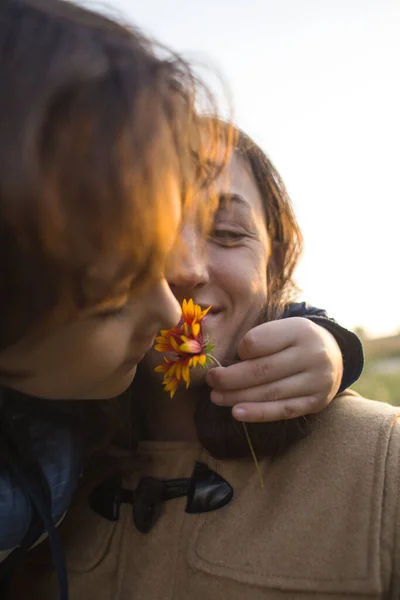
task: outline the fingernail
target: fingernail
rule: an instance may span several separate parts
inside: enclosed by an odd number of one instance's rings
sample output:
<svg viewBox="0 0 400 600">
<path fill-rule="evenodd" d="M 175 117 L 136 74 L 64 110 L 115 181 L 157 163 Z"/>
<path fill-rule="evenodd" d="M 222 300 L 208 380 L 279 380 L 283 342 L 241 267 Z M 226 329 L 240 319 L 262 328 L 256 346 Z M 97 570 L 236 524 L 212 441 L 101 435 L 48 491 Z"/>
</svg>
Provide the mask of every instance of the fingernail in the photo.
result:
<svg viewBox="0 0 400 600">
<path fill-rule="evenodd" d="M 244 419 L 246 416 L 247 412 L 245 408 L 235 408 L 233 411 L 233 416 L 236 418 L 240 419 Z"/>
</svg>

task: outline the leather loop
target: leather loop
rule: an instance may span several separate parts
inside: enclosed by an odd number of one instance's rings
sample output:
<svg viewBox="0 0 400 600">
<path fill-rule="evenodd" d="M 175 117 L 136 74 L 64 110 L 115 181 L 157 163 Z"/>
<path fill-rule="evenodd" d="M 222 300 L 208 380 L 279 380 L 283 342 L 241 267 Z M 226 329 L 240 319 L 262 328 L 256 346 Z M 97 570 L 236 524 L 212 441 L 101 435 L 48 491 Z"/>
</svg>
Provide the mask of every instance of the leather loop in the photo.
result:
<svg viewBox="0 0 400 600">
<path fill-rule="evenodd" d="M 206 464 L 202 463 L 196 462 L 194 470 L 191 478 L 187 495 L 188 497 L 186 509 L 187 513 L 192 514 L 208 512 L 221 508 L 230 502 L 233 496 L 233 489 L 230 484 L 214 471 L 210 469 Z"/>
</svg>

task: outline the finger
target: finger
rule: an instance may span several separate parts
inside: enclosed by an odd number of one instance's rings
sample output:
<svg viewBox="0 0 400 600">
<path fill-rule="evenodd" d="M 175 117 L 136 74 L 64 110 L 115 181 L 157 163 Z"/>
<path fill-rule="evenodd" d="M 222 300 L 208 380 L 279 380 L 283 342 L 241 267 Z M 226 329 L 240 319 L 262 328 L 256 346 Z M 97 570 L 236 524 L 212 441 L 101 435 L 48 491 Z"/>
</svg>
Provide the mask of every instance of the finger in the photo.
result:
<svg viewBox="0 0 400 600">
<path fill-rule="evenodd" d="M 232 415 L 239 421 L 254 423 L 269 422 L 296 418 L 317 412 L 314 408 L 316 403 L 314 396 L 306 396 L 292 399 L 288 399 L 276 402 L 268 403 L 269 402 L 262 403 L 238 404 L 232 410 Z"/>
<path fill-rule="evenodd" d="M 212 391 L 210 395 L 212 402 L 220 406 L 233 406 L 237 404 L 273 402 L 281 400 L 317 394 L 317 388 L 313 386 L 314 381 L 308 372 L 301 373 L 266 384 L 232 391 L 230 390 L 221 391 L 220 389 Z"/>
<path fill-rule="evenodd" d="M 232 390 L 242 390 L 281 379 L 301 372 L 307 368 L 309 361 L 308 356 L 295 347 L 290 347 L 283 351 L 269 356 L 248 360 L 242 361 L 224 368 L 215 368 L 208 371 L 206 379 L 208 384 L 219 391 Z"/>
<path fill-rule="evenodd" d="M 291 318 L 289 319 L 278 320 L 262 324 L 248 331 L 239 343 L 237 351 L 240 358 L 244 360 L 270 355 L 283 350 L 296 343 L 298 337 L 298 333 L 297 329 L 303 327 L 302 323 L 297 323 L 297 321 L 305 321 L 305 319 L 297 318 Z"/>
</svg>

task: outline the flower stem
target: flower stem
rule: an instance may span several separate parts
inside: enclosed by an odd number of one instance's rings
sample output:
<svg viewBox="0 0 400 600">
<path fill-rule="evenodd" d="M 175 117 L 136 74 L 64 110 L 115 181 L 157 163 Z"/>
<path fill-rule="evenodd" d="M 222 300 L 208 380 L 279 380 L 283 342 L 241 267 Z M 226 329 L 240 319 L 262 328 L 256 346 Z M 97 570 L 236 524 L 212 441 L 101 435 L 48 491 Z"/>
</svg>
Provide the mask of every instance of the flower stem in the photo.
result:
<svg viewBox="0 0 400 600">
<path fill-rule="evenodd" d="M 252 457 L 255 467 L 260 483 L 261 487 L 264 487 L 263 477 L 260 469 L 259 464 L 251 439 L 247 426 L 246 422 L 242 421 L 242 423 L 246 438 Z M 221 363 L 216 359 L 213 355 L 209 354 L 209 358 L 218 366 L 222 367 Z"/>
<path fill-rule="evenodd" d="M 264 487 L 264 484 L 262 474 L 260 469 L 258 460 L 248 431 L 247 425 L 244 421 L 242 423 L 246 437 L 252 456 L 255 467 L 260 483 L 261 487 Z"/>
<path fill-rule="evenodd" d="M 219 360 L 214 357 L 213 355 L 209 354 L 208 355 L 208 356 L 217 366 L 222 367 L 222 365 L 219 361 Z"/>
</svg>

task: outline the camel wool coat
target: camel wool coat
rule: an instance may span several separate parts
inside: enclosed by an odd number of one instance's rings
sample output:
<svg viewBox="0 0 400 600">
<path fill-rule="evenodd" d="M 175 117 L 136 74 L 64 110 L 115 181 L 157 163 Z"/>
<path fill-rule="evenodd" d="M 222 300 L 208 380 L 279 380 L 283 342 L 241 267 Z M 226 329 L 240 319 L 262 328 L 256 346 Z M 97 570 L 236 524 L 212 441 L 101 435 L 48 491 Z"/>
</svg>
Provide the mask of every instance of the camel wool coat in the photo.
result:
<svg viewBox="0 0 400 600">
<path fill-rule="evenodd" d="M 395 600 L 400 599 L 400 517 L 399 478 L 400 438 L 399 408 L 364 399 L 346 391 L 339 396 L 318 416 L 313 433 L 299 442 L 278 459 L 260 461 L 265 485 L 262 489 L 252 462 L 248 460 L 216 461 L 196 443 L 147 442 L 140 445 L 138 464 L 143 466 L 124 482 L 125 487 L 134 489 L 141 475 L 149 475 L 164 479 L 190 476 L 195 461 L 205 462 L 232 485 L 235 497 L 227 506 L 215 511 L 196 515 L 185 513 L 185 498 L 170 500 L 163 505 L 162 515 L 148 534 L 139 533 L 132 522 L 132 506 L 122 505 L 120 521 L 111 522 L 93 512 L 85 499 L 80 498 L 70 511 L 61 527 L 67 558 L 71 600 Z M 54 571 L 45 558 L 33 557 L 20 577 L 27 585 L 23 600 L 57 600 L 58 595 Z"/>
</svg>

